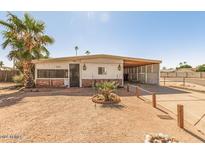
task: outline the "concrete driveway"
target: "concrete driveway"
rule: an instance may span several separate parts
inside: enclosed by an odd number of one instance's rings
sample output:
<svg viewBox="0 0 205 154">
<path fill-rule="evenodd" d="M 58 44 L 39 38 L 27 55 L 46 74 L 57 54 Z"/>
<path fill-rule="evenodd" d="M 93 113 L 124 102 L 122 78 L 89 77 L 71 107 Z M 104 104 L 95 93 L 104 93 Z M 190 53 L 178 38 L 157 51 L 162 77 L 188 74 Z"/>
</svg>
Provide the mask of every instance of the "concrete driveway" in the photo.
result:
<svg viewBox="0 0 205 154">
<path fill-rule="evenodd" d="M 189 93 L 171 94 L 166 94 L 158 95 L 157 98 L 157 103 L 170 110 L 174 113 L 176 114 L 177 108 L 177 104 L 181 104 L 184 105 L 184 112 L 185 120 L 192 124 L 193 125 L 199 130 L 200 130 L 205 133 L 205 94 L 200 93 L 196 92 L 191 92 Z"/>
<path fill-rule="evenodd" d="M 199 130 L 204 133 L 205 133 L 205 93 L 195 92 L 187 90 L 182 90 L 177 88 L 165 87 L 161 86 L 145 85 L 139 85 L 143 88 L 150 91 L 155 92 L 156 92 L 157 96 L 157 102 L 158 106 L 160 105 L 165 108 L 167 109 L 176 115 L 177 113 L 177 104 L 181 104 L 184 105 L 184 112 L 185 120 L 190 123 L 194 126 Z M 142 93 L 143 97 L 147 99 L 151 100 L 151 95 L 145 94 L 147 93 Z"/>
</svg>

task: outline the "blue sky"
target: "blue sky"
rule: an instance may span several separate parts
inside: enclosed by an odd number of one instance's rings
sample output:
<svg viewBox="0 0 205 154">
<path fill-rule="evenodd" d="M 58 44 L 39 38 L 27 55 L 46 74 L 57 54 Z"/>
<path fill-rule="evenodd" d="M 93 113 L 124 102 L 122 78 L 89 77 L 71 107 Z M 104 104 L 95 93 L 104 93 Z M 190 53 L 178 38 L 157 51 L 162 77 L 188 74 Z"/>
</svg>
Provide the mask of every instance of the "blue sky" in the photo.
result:
<svg viewBox="0 0 205 154">
<path fill-rule="evenodd" d="M 205 12 L 29 12 L 33 17 L 46 23 L 46 33 L 50 35 L 55 39 L 55 44 L 48 46 L 48 47 L 52 57 L 62 57 L 75 55 L 74 47 L 77 45 L 79 48 L 79 55 L 83 55 L 86 50 L 88 50 L 93 54 L 113 54 L 127 56 L 156 59 L 159 59 L 163 61 L 161 66 L 172 67 L 176 67 L 181 61 L 185 61 L 194 66 L 205 63 Z M 4 61 L 5 65 L 12 66 L 12 62 L 7 59 L 8 50 L 0 49 L 0 60 Z M 6 12 L 0 12 L 0 19 L 6 20 Z M 12 12 L 22 18 L 23 12 Z M 0 35 L 0 44 L 3 41 Z M 2 31 L 3 27 L 0 27 L 0 31 Z"/>
</svg>

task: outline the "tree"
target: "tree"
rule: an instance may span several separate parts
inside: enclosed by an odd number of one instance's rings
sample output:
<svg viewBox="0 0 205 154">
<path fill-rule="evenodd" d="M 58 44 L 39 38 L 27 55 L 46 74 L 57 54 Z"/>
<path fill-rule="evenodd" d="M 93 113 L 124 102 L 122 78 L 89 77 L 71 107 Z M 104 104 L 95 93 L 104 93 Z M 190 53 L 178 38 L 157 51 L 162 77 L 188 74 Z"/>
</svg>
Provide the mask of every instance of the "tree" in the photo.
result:
<svg viewBox="0 0 205 154">
<path fill-rule="evenodd" d="M 166 70 L 167 68 L 166 67 L 162 67 L 162 70 Z"/>
<path fill-rule="evenodd" d="M 8 47 L 9 47 L 10 50 L 8 56 L 9 59 L 14 61 L 22 66 L 22 68 L 24 79 L 24 85 L 26 88 L 30 88 L 34 85 L 33 80 L 32 68 L 33 68 L 32 60 L 37 59 L 44 58 L 48 58 L 49 54 L 49 52 L 46 48 L 47 44 L 51 44 L 55 41 L 49 36 L 44 34 L 45 30 L 45 25 L 43 22 L 35 20 L 34 18 L 30 16 L 26 13 L 24 14 L 23 19 L 18 18 L 17 16 L 9 12 L 8 11 L 7 19 L 6 21 L 0 20 L 0 25 L 4 26 L 5 30 L 2 33 L 4 41 L 2 44 L 2 48 L 4 49 Z"/>
<path fill-rule="evenodd" d="M 3 65 L 3 61 L 0 61 L 0 68 L 2 68 L 4 64 Z"/>
<path fill-rule="evenodd" d="M 182 66 L 184 64 L 181 62 L 180 61 L 179 66 Z"/>
<path fill-rule="evenodd" d="M 85 53 L 86 55 L 90 55 L 91 52 L 87 50 Z"/>
<path fill-rule="evenodd" d="M 177 69 L 184 68 L 192 68 L 192 66 L 187 64 L 187 62 L 185 60 L 182 64 L 182 62 L 179 63 L 179 67 L 177 67 Z"/>
<path fill-rule="evenodd" d="M 199 72 L 205 72 L 205 64 L 200 65 L 198 66 L 196 71 Z"/>
<path fill-rule="evenodd" d="M 79 48 L 77 47 L 79 46 L 75 46 L 76 55 L 77 57 L 77 52 Z"/>
</svg>

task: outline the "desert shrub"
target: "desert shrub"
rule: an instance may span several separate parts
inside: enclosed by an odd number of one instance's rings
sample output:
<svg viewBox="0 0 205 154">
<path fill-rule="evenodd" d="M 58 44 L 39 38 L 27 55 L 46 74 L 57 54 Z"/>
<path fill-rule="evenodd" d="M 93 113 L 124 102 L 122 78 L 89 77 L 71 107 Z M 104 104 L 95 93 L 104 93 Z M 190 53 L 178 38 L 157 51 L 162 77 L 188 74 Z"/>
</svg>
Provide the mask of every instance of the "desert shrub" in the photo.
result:
<svg viewBox="0 0 205 154">
<path fill-rule="evenodd" d="M 110 93 L 111 93 L 115 90 L 117 89 L 118 85 L 117 83 L 113 81 L 114 82 L 109 82 L 105 81 L 107 82 L 97 83 L 96 86 L 97 90 L 101 93 L 103 94 L 101 95 L 104 95 L 106 101 L 110 99 L 109 98 Z"/>
<path fill-rule="evenodd" d="M 20 75 L 16 75 L 12 78 L 14 82 L 19 84 L 23 84 L 23 79 L 24 81 L 23 74 L 18 74 Z"/>
</svg>

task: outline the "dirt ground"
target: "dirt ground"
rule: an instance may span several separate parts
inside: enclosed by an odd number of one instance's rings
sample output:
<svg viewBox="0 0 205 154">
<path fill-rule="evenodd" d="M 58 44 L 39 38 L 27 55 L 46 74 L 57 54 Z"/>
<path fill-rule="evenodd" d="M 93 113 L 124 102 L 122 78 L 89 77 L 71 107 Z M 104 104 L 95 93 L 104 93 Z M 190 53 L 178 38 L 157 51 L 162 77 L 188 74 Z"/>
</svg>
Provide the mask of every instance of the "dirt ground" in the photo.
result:
<svg viewBox="0 0 205 154">
<path fill-rule="evenodd" d="M 9 94 L 12 94 L 18 91 L 18 89 L 10 88 L 8 87 L 13 87 L 17 85 L 16 83 L 10 82 L 0 82 L 0 100 L 1 98 L 1 97 Z"/>
<path fill-rule="evenodd" d="M 154 109 L 149 103 L 144 102 L 136 97 L 132 93 L 128 93 L 123 89 L 118 90 L 118 94 L 120 95 L 122 100 L 119 105 L 98 105 L 95 107 L 91 100 L 91 96 L 95 93 L 92 89 L 86 88 L 71 88 L 69 89 L 49 89 L 48 91 L 44 89 L 40 89 L 40 92 L 27 92 L 15 95 L 19 97 L 17 100 L 14 100 L 5 104 L 0 107 L 0 142 L 78 142 L 125 142 L 144 142 L 144 138 L 145 134 L 154 133 L 163 133 L 174 137 L 181 142 L 204 142 L 205 137 L 198 133 L 192 126 L 186 125 L 186 129 L 178 129 L 176 120 L 169 116 L 169 114 L 158 109 Z"/>
<path fill-rule="evenodd" d="M 205 92 L 205 80 L 203 77 L 202 79 L 196 78 L 186 78 L 185 82 L 185 86 L 183 83 L 183 79 L 181 78 L 166 78 L 165 86 L 169 86 L 181 88 L 189 90 L 192 90 L 200 92 Z M 164 79 L 162 78 L 161 77 L 160 82 L 161 86 L 164 86 Z"/>
<path fill-rule="evenodd" d="M 13 82 L 0 82 L 0 89 L 3 88 L 7 87 L 14 86 L 17 84 Z"/>
</svg>

